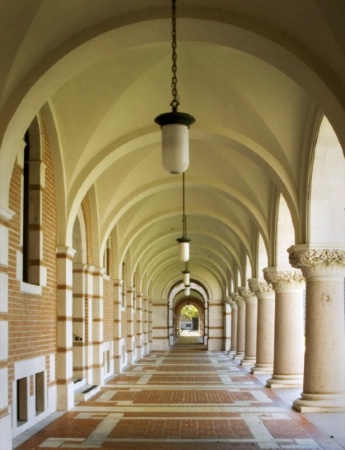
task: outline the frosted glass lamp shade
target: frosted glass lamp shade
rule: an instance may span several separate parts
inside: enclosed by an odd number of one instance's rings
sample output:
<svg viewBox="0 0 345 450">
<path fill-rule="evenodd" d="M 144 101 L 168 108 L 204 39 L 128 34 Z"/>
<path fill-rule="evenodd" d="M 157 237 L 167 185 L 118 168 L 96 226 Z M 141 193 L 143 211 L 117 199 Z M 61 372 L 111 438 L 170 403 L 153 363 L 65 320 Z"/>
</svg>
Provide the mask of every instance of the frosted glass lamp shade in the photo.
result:
<svg viewBox="0 0 345 450">
<path fill-rule="evenodd" d="M 179 244 L 179 255 L 180 261 L 185 262 L 187 262 L 189 259 L 189 246 L 190 240 L 187 238 L 182 238 L 184 237 L 177 239 L 177 241 Z"/>
<path fill-rule="evenodd" d="M 185 286 L 189 285 L 190 283 L 190 272 L 188 271 L 184 271 L 182 272 L 183 274 L 183 282 Z"/>
<path fill-rule="evenodd" d="M 156 116 L 155 122 L 161 126 L 162 136 L 162 162 L 163 166 L 169 173 L 174 174 L 182 173 L 189 167 L 189 127 L 195 120 L 193 117 L 186 113 L 172 112 L 170 113 L 164 113 L 157 117 Z"/>
</svg>

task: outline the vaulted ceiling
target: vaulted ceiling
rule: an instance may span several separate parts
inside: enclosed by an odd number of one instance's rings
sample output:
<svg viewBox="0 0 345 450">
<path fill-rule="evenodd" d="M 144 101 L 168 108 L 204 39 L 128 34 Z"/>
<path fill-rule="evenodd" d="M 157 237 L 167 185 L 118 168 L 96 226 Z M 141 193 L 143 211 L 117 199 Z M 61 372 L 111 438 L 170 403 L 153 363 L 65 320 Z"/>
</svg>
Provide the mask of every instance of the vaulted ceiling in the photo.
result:
<svg viewBox="0 0 345 450">
<path fill-rule="evenodd" d="M 13 161 L 16 153 L 9 150 L 15 128 L 18 141 L 41 108 L 51 140 L 56 173 L 59 219 L 59 243 L 71 244 L 73 224 L 82 199 L 89 191 L 96 225 L 94 239 L 101 247 L 112 232 L 116 235 L 119 258 L 130 253 L 133 267 L 139 268 L 149 286 L 159 286 L 158 293 L 176 283 L 184 266 L 179 262 L 176 240 L 181 235 L 182 177 L 166 173 L 161 166 L 160 131 L 154 120 L 157 115 L 170 110 L 171 58 L 171 5 L 169 0 L 57 0 L 3 0 L 0 5 L 1 61 L 0 86 L 1 98 L 0 131 L 5 155 L 1 161 Z M 188 234 L 192 241 L 190 267 L 193 278 L 219 293 L 241 271 L 246 255 L 254 264 L 258 231 L 261 235 L 269 256 L 273 254 L 275 209 L 277 196 L 281 193 L 289 207 L 296 230 L 296 241 L 305 239 L 305 184 L 301 182 L 308 174 L 309 160 L 321 114 L 327 115 L 344 147 L 345 139 L 344 115 L 345 105 L 345 1 L 334 0 L 177 0 L 178 86 L 182 111 L 192 114 L 197 120 L 190 130 L 190 166 L 186 173 L 186 206 Z"/>
</svg>

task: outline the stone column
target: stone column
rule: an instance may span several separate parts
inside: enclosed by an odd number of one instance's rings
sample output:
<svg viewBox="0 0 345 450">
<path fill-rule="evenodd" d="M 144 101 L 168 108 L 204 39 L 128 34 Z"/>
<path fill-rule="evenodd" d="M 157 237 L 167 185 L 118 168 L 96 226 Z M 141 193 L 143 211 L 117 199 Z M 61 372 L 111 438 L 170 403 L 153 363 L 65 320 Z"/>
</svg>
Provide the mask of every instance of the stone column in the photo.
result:
<svg viewBox="0 0 345 450">
<path fill-rule="evenodd" d="M 244 357 L 241 361 L 241 365 L 253 365 L 256 360 L 256 350 L 257 328 L 257 297 L 251 290 L 246 287 L 239 287 L 239 294 L 244 298 L 246 311 L 245 316 L 245 353 Z"/>
<path fill-rule="evenodd" d="M 276 268 L 266 268 L 264 271 L 264 276 L 267 282 L 272 284 L 276 293 L 275 316 L 274 364 L 273 371 L 273 376 L 267 382 L 267 387 L 278 388 L 282 388 L 301 387 L 303 382 L 304 352 L 304 315 L 303 292 L 305 284 L 303 276 L 300 271 L 284 270 L 280 270 Z"/>
<path fill-rule="evenodd" d="M 237 331 L 238 311 L 238 307 L 236 302 L 230 296 L 231 316 L 231 343 L 230 354 L 234 354 L 236 353 L 237 345 Z"/>
<path fill-rule="evenodd" d="M 85 274 L 88 267 L 82 263 L 74 263 L 73 266 L 73 374 L 74 378 L 86 378 L 86 361 L 85 354 L 86 350 L 85 315 Z"/>
<path fill-rule="evenodd" d="M 306 340 L 305 367 L 303 389 L 300 399 L 294 401 L 293 405 L 296 410 L 303 412 L 324 412 L 345 411 L 345 357 L 344 302 L 345 248 L 316 248 L 311 245 L 297 245 L 289 248 L 290 263 L 293 267 L 301 269 L 306 279 L 307 284 L 306 297 Z"/>
<path fill-rule="evenodd" d="M 267 283 L 264 279 L 256 278 L 251 278 L 249 282 L 250 289 L 255 293 L 258 300 L 257 333 L 257 342 L 256 361 L 255 366 L 251 369 L 251 373 L 258 374 L 273 373 L 274 349 L 274 327 L 275 305 L 275 293 L 272 285 Z"/>
<path fill-rule="evenodd" d="M 57 359 L 56 363 L 57 373 L 57 409 L 65 411 L 71 409 L 74 405 L 73 359 L 73 350 L 72 345 L 73 331 L 72 326 L 73 306 L 72 291 L 73 265 L 72 261 L 75 254 L 75 250 L 69 247 L 62 246 L 57 248 L 57 342 Z"/>
<path fill-rule="evenodd" d="M 245 302 L 243 298 L 237 293 L 232 297 L 235 300 L 238 308 L 237 332 L 237 347 L 236 352 L 233 358 L 237 360 L 242 360 L 245 354 L 245 327 L 246 315 Z"/>
<path fill-rule="evenodd" d="M 14 216 L 14 212 L 0 205 L 0 291 L 0 334 L 1 338 L 0 353 L 0 430 L 0 448 L 4 450 L 12 450 L 11 421 L 11 416 L 9 406 L 9 388 L 8 353 L 9 347 L 8 324 L 9 301 L 8 294 L 8 278 L 9 259 L 8 261 L 9 235 L 8 224 Z"/>
<path fill-rule="evenodd" d="M 224 341 L 224 350 L 228 353 L 230 353 L 231 343 L 231 310 L 230 301 L 231 300 L 227 299 L 224 302 L 224 328 L 225 332 Z"/>
</svg>

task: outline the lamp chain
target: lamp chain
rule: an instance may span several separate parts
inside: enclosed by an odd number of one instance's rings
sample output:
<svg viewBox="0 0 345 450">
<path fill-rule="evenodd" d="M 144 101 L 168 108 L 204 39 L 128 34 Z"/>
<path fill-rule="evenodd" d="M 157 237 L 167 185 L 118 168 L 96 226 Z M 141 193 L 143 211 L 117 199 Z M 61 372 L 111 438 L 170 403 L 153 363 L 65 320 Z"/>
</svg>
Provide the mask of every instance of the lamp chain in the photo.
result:
<svg viewBox="0 0 345 450">
<path fill-rule="evenodd" d="M 186 238 L 187 236 L 187 221 L 185 211 L 185 174 L 183 171 L 182 175 L 183 187 L 182 191 L 183 209 L 183 215 L 182 219 L 183 225 L 183 237 Z"/>
<path fill-rule="evenodd" d="M 177 44 L 176 35 L 177 37 L 176 28 L 176 0 L 172 0 L 172 75 L 172 95 L 173 99 L 170 104 L 172 108 L 173 112 L 177 112 L 179 104 L 179 98 L 177 88 L 177 54 L 176 50 L 177 48 Z"/>
</svg>

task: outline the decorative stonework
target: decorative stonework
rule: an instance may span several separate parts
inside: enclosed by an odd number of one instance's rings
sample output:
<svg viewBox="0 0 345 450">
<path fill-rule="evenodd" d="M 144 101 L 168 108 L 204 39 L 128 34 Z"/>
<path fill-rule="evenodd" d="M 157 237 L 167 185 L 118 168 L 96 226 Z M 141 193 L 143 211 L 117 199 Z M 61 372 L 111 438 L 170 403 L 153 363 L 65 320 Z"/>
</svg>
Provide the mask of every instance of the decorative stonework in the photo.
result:
<svg viewBox="0 0 345 450">
<path fill-rule="evenodd" d="M 273 287 L 271 283 L 267 283 L 267 281 L 261 278 L 252 278 L 248 280 L 249 287 L 255 294 L 262 293 L 266 293 L 266 292 L 270 293 L 273 291 Z"/>
<path fill-rule="evenodd" d="M 253 293 L 249 288 L 245 286 L 242 286 L 238 288 L 238 292 L 240 296 L 244 298 L 248 296 L 252 296 L 253 294 Z"/>
<path fill-rule="evenodd" d="M 1 205 L 0 206 L 0 219 L 5 220 L 3 221 L 8 222 L 14 217 L 15 213 L 15 212 L 9 209 L 8 208 Z"/>
<path fill-rule="evenodd" d="M 280 270 L 277 268 L 264 268 L 264 277 L 267 282 L 272 284 L 276 292 L 282 292 L 290 290 L 301 290 L 304 286 L 305 280 L 300 270 L 290 270 L 286 269 L 284 270 Z"/>
<path fill-rule="evenodd" d="M 292 267 L 299 268 L 301 269 L 305 277 L 318 276 L 338 276 L 343 277 L 345 274 L 345 249 L 337 248 L 311 248 L 307 245 L 299 246 L 293 246 L 288 249 L 289 255 L 289 261 Z"/>
<path fill-rule="evenodd" d="M 239 299 L 240 301 L 241 297 L 238 293 L 239 292 L 234 292 L 230 294 L 231 297 L 234 302 L 237 303 L 238 301 Z"/>
</svg>

